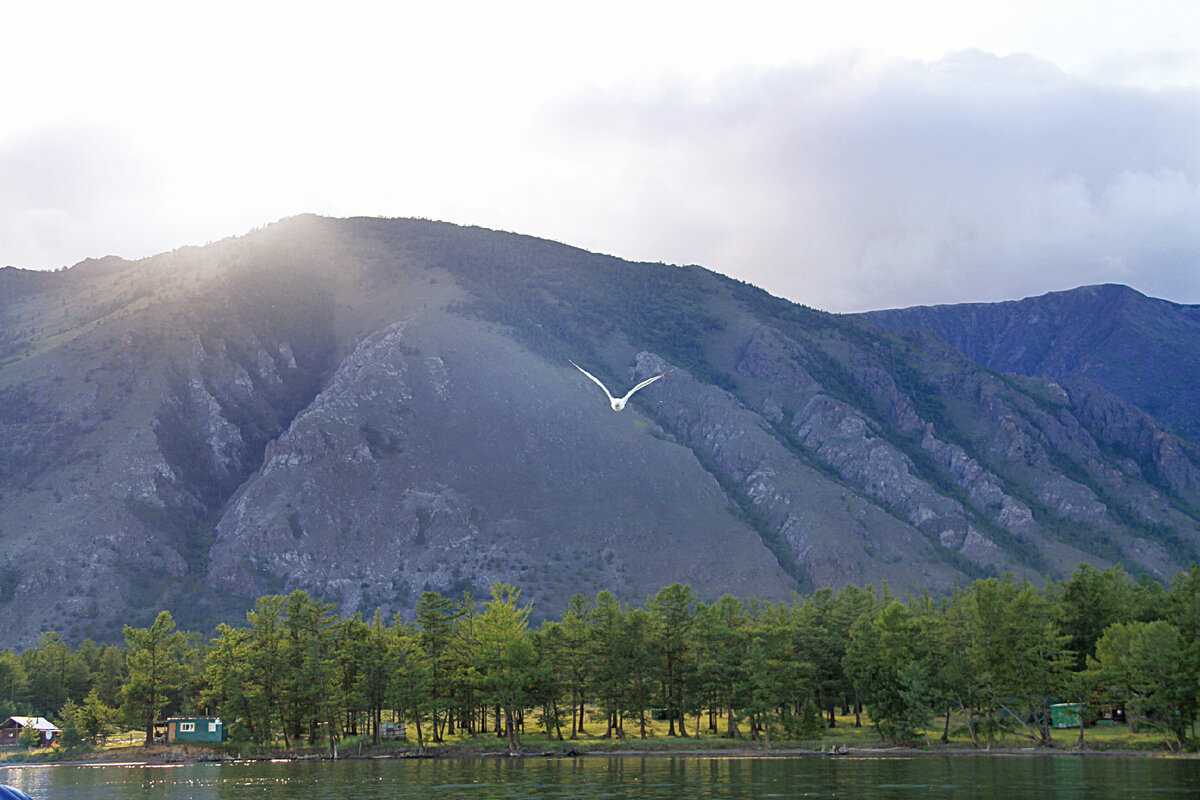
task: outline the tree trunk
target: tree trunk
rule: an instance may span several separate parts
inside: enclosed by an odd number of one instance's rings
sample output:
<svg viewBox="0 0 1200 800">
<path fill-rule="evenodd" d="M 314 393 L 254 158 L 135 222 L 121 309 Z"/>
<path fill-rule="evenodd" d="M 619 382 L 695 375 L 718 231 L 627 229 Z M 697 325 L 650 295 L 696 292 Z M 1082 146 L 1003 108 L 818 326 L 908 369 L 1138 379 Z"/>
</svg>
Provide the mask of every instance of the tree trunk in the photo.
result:
<svg viewBox="0 0 1200 800">
<path fill-rule="evenodd" d="M 645 687 L 643 678 L 640 674 L 638 677 L 638 700 L 640 739 L 647 739 L 647 730 L 645 714 Z"/>
<path fill-rule="evenodd" d="M 676 687 L 675 706 L 678 714 L 679 730 L 680 737 L 688 739 L 689 735 L 686 730 L 686 716 L 684 702 L 684 695 L 682 679 L 680 677 Z"/>
<path fill-rule="evenodd" d="M 417 726 L 417 755 L 425 755 L 425 740 L 423 736 L 421 736 L 421 716 L 417 711 L 416 706 L 413 706 L 412 714 L 413 720 Z"/>
<path fill-rule="evenodd" d="M 506 706 L 505 711 L 505 722 L 507 729 L 507 733 L 509 752 L 512 753 L 516 752 L 519 742 L 518 734 L 515 729 L 514 719 L 511 706 Z"/>
<path fill-rule="evenodd" d="M 979 743 L 975 731 L 971 714 L 960 701 L 960 708 L 964 714 L 969 735 L 971 739 L 972 743 L 975 748 L 979 748 Z"/>
<path fill-rule="evenodd" d="M 561 716 L 557 707 L 557 700 L 551 700 L 551 711 L 557 733 L 557 741 L 563 741 L 562 727 L 561 720 Z"/>
</svg>

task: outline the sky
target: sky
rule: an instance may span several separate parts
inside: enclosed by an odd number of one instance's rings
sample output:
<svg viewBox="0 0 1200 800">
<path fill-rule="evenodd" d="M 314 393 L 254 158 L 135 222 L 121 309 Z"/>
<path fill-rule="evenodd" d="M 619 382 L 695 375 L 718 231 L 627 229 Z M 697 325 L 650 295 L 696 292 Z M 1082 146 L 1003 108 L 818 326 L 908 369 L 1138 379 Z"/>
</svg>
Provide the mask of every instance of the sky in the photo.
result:
<svg viewBox="0 0 1200 800">
<path fill-rule="evenodd" d="M 7 3 L 0 42 L 0 264 L 48 270 L 111 254 L 133 259 L 222 239 L 298 213 L 429 218 L 519 232 L 629 259 L 706 266 L 808 306 L 839 312 L 922 304 L 1008 300 L 1093 283 L 1118 282 L 1176 302 L 1200 303 L 1200 5 L 1192 0 L 956 0 L 777 2 L 448 2 L 67 2 Z"/>
</svg>

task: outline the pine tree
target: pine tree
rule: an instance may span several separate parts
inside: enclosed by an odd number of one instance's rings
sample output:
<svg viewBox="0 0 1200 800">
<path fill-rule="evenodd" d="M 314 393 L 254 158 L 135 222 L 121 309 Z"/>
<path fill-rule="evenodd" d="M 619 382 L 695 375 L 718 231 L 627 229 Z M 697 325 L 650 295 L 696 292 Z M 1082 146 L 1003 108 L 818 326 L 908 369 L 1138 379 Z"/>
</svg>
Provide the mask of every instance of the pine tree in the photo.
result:
<svg viewBox="0 0 1200 800">
<path fill-rule="evenodd" d="M 476 640 L 485 699 L 502 710 L 510 751 L 515 752 L 520 744 L 518 725 L 519 714 L 525 709 L 536 659 L 536 654 L 527 631 L 530 608 L 517 606 L 521 591 L 510 585 L 498 582 L 492 585 L 491 600 L 484 602 L 484 612 L 476 622 Z"/>
<path fill-rule="evenodd" d="M 388 639 L 389 660 L 392 670 L 388 686 L 388 701 L 393 708 L 397 709 L 413 723 L 418 746 L 418 753 L 423 753 L 425 741 L 423 721 L 428 718 L 432 705 L 432 679 L 431 660 L 421 646 L 421 635 L 415 628 L 396 617 Z"/>
<path fill-rule="evenodd" d="M 181 690 L 189 674 L 186 662 L 188 642 L 185 635 L 178 631 L 169 612 L 161 611 L 149 629 L 124 628 L 124 635 L 128 647 L 127 662 L 129 677 L 123 688 L 123 706 L 127 720 L 145 730 L 146 744 L 153 742 L 154 724 L 168 705 L 171 695 Z"/>
</svg>

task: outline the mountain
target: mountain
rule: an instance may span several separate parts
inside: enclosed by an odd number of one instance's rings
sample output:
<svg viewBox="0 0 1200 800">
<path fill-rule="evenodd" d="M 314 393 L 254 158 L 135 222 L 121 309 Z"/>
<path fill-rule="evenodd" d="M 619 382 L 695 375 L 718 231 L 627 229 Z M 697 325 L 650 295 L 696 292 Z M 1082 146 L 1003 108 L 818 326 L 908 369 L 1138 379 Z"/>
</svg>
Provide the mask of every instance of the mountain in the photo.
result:
<svg viewBox="0 0 1200 800">
<path fill-rule="evenodd" d="M 215 620 L 240 618 L 256 596 L 300 588 L 338 604 L 342 612 L 410 613 L 422 590 L 482 595 L 496 579 L 522 586 L 537 615 L 557 613 L 570 595 L 607 589 L 634 603 L 672 581 L 688 582 L 707 600 L 726 592 L 769 599 L 826 586 L 888 582 L 895 591 L 949 591 L 956 582 L 1007 571 L 1032 578 L 1064 575 L 1084 560 L 1166 579 L 1195 559 L 1200 541 L 1200 453 L 1149 416 L 1091 382 L 1020 377 L 982 368 L 930 333 L 890 333 L 865 320 L 817 312 L 698 267 L 632 263 L 535 238 L 421 220 L 331 219 L 304 215 L 225 241 L 133 262 L 109 258 L 53 273 L 0 269 L 0 642 L 27 645 L 43 630 L 110 639 L 168 607 L 182 626 L 208 630 Z M 616 414 L 572 359 L 617 391 L 670 369 Z"/>
<path fill-rule="evenodd" d="M 1017 301 L 917 307 L 870 312 L 861 316 L 891 330 L 929 329 L 981 365 L 997 370 L 1031 376 L 1045 375 L 1057 380 L 1084 378 L 1142 409 L 1178 434 L 1200 442 L 1200 306 L 1177 304 L 1146 296 L 1124 285 L 1099 285 L 1052 293 Z"/>
</svg>

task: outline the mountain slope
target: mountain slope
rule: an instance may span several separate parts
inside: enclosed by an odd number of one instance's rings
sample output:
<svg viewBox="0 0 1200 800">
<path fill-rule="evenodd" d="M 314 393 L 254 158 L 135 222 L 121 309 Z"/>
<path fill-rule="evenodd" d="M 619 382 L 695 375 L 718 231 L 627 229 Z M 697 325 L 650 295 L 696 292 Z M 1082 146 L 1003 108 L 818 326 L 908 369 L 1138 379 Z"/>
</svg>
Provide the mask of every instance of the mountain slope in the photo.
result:
<svg viewBox="0 0 1200 800">
<path fill-rule="evenodd" d="M 1145 296 L 1126 286 L 1097 285 L 1013 301 L 989 304 L 966 304 L 887 310 L 861 315 L 875 323 L 892 330 L 929 329 L 977 362 L 992 369 L 1026 375 L 1046 375 L 1056 379 L 1085 378 L 1142 409 L 1172 430 L 1200 441 L 1200 339 L 1200 306 L 1181 305 Z"/>
<path fill-rule="evenodd" d="M 231 240 L 135 262 L 89 262 L 53 275 L 0 269 L 0 636 L 27 644 L 43 629 L 109 638 L 167 606 L 186 627 L 238 615 L 259 594 L 302 588 L 338 603 L 344 612 L 409 612 L 422 590 L 485 592 L 495 579 L 521 584 L 542 614 L 557 611 L 571 594 L 607 588 L 634 602 L 673 580 L 690 582 L 705 599 L 727 592 L 773 599 L 798 589 L 887 580 L 895 589 L 948 591 L 956 581 L 1009 570 L 1031 577 L 1067 573 L 1082 559 L 1167 577 L 1196 557 L 1200 514 L 1200 462 L 1193 448 L 1132 407 L 1089 384 L 997 376 L 929 335 L 885 333 L 867 322 L 811 311 L 700 268 L 631 263 L 528 237 L 425 221 L 298 217 Z M 616 388 L 671 369 L 617 415 L 570 358 Z"/>
</svg>

